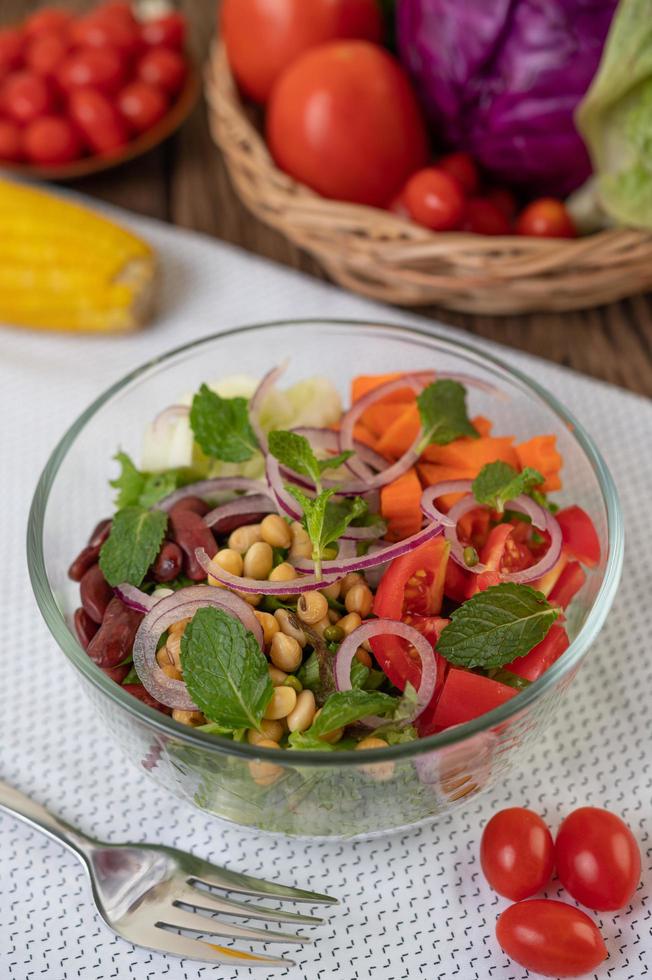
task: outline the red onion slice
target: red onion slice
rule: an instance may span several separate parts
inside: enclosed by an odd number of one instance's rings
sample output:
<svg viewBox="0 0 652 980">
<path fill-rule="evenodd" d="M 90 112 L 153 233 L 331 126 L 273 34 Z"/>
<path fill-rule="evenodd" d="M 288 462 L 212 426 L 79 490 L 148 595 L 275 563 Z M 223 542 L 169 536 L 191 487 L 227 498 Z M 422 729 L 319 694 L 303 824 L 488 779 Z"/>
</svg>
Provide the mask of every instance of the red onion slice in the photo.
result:
<svg viewBox="0 0 652 980">
<path fill-rule="evenodd" d="M 395 559 L 413 550 L 442 532 L 442 525 L 437 522 L 433 522 L 415 534 L 398 542 L 389 544 L 372 551 L 365 555 L 346 559 L 338 558 L 331 560 L 322 561 L 322 570 L 324 575 L 328 575 L 332 582 L 334 577 L 339 579 L 351 571 L 364 571 Z M 298 558 L 294 562 L 294 566 L 297 571 L 310 575 L 314 573 L 314 565 L 311 559 Z"/>
<path fill-rule="evenodd" d="M 335 683 L 338 691 L 346 691 L 352 688 L 350 675 L 352 662 L 359 646 L 376 635 L 395 635 L 409 642 L 417 652 L 421 660 L 421 678 L 417 694 L 416 710 L 409 720 L 413 721 L 422 713 L 430 702 L 435 692 L 438 672 L 438 662 L 434 649 L 426 638 L 414 628 L 398 620 L 386 619 L 375 619 L 363 623 L 344 639 L 335 657 L 334 668 Z M 386 723 L 387 719 L 370 716 L 362 721 L 373 726 Z"/>
<path fill-rule="evenodd" d="M 278 380 L 287 368 L 290 359 L 286 359 L 282 364 L 272 369 L 262 378 L 249 403 L 249 420 L 261 450 L 263 454 L 268 455 L 268 438 L 260 422 L 260 413 L 265 399 Z"/>
<path fill-rule="evenodd" d="M 219 565 L 211 560 L 203 548 L 198 548 L 195 552 L 196 560 L 208 575 L 212 576 L 222 585 L 239 593 L 268 596 L 291 595 L 300 595 L 306 592 L 322 589 L 332 584 L 337 579 L 332 575 L 323 575 L 320 579 L 313 574 L 299 577 L 293 580 L 278 582 L 272 582 L 245 577 L 235 576 L 225 570 Z"/>
<path fill-rule="evenodd" d="M 134 668 L 147 691 L 160 702 L 172 708 L 194 711 L 198 709 L 192 700 L 183 681 L 170 678 L 160 668 L 156 659 L 158 641 L 165 630 L 175 622 L 193 616 L 198 609 L 208 606 L 212 606 L 238 618 L 246 629 L 252 632 L 262 649 L 263 642 L 262 630 L 254 614 L 253 608 L 240 598 L 232 593 L 205 584 L 178 590 L 172 595 L 158 600 L 143 619 L 136 634 L 133 649 Z"/>
<path fill-rule="evenodd" d="M 114 592 L 127 607 L 139 612 L 146 613 L 150 611 L 153 607 L 159 601 L 136 587 L 128 583 L 122 583 L 115 588 Z"/>
<path fill-rule="evenodd" d="M 179 501 L 188 496 L 196 496 L 203 499 L 213 497 L 222 493 L 233 492 L 256 493 L 266 493 L 266 486 L 259 480 L 242 477 L 219 477 L 195 482 L 178 489 L 157 503 L 155 509 L 168 511 Z"/>
<path fill-rule="evenodd" d="M 281 474 L 280 465 L 277 459 L 270 454 L 265 457 L 265 468 L 267 480 L 276 500 L 278 507 L 282 510 L 295 521 L 300 521 L 302 516 L 302 510 L 297 500 L 286 490 Z"/>
<path fill-rule="evenodd" d="M 387 460 L 364 443 L 354 440 L 353 447 L 355 454 L 345 464 L 356 477 L 363 479 L 367 466 L 372 467 L 379 472 L 387 467 Z M 292 431 L 307 438 L 312 446 L 337 455 L 340 451 L 340 437 L 338 432 L 332 429 L 328 429 L 312 427 L 296 427 Z"/>
<path fill-rule="evenodd" d="M 260 494 L 250 494 L 222 504 L 211 511 L 203 518 L 205 523 L 217 534 L 230 532 L 245 522 L 247 518 L 252 518 L 247 523 L 252 523 L 256 518 L 271 513 L 277 513 L 277 508 L 271 496 L 267 493 Z"/>
</svg>

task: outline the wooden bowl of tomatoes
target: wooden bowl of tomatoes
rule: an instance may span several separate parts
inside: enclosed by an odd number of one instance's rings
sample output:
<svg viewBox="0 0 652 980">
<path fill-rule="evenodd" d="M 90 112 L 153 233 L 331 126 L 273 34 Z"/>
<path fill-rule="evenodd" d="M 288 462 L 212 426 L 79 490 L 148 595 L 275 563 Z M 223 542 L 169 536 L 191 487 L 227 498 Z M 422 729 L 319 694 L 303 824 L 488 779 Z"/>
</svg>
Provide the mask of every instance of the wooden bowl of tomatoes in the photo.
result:
<svg viewBox="0 0 652 980">
<path fill-rule="evenodd" d="M 110 0 L 80 16 L 58 7 L 43 7 L 22 22 L 0 28 L 0 165 L 4 169 L 37 178 L 56 180 L 77 178 L 121 164 L 153 148 L 178 128 L 192 110 L 200 91 L 199 73 L 185 50 L 186 19 L 177 11 L 140 21 L 129 3 Z"/>
</svg>

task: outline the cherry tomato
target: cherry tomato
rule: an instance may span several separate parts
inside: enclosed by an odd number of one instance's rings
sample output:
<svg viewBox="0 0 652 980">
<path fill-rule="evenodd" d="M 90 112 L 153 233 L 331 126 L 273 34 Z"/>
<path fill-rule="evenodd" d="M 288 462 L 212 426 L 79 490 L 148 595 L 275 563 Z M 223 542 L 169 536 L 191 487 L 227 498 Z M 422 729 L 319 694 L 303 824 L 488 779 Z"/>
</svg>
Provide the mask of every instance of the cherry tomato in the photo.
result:
<svg viewBox="0 0 652 980">
<path fill-rule="evenodd" d="M 38 164 L 62 164 L 75 160 L 81 155 L 82 149 L 81 141 L 77 131 L 71 122 L 66 118 L 57 116 L 43 116 L 27 126 L 24 132 L 24 147 L 27 158 L 31 161 Z"/>
<path fill-rule="evenodd" d="M 510 222 L 501 208 L 490 199 L 483 197 L 474 197 L 466 201 L 463 228 L 469 232 L 486 235 L 509 235 L 511 230 Z"/>
<path fill-rule="evenodd" d="M 52 105 L 52 98 L 50 89 L 42 77 L 28 70 L 21 70 L 7 76 L 0 91 L 0 104 L 6 113 L 11 119 L 20 124 L 26 124 L 49 111 Z"/>
<path fill-rule="evenodd" d="M 174 12 L 158 18 L 145 21 L 141 26 L 141 37 L 146 46 L 169 48 L 175 50 L 180 50 L 184 47 L 186 30 L 186 21 L 182 14 Z"/>
<path fill-rule="evenodd" d="M 132 130 L 138 133 L 142 132 L 150 128 L 164 116 L 167 109 L 167 101 L 163 92 L 159 89 L 137 80 L 127 85 L 119 94 L 117 102 L 120 112 Z"/>
<path fill-rule="evenodd" d="M 99 154 L 111 154 L 127 142 L 128 135 L 126 127 L 116 108 L 106 96 L 92 89 L 80 89 L 71 91 L 69 98 L 69 111 L 71 117 L 92 149 Z"/>
<path fill-rule="evenodd" d="M 272 4 L 266 0 L 224 0 L 221 11 L 221 28 L 233 74 L 245 93 L 254 100 L 263 103 L 268 100 L 274 84 L 285 68 L 310 49 L 336 39 L 361 39 L 379 43 L 382 35 L 382 22 L 377 0 L 276 0 Z"/>
<path fill-rule="evenodd" d="M 76 51 L 63 61 L 57 73 L 57 80 L 62 89 L 67 93 L 80 88 L 92 88 L 110 96 L 118 91 L 124 82 L 125 74 L 123 61 L 117 50 L 108 46 L 101 48 L 83 48 Z"/>
<path fill-rule="evenodd" d="M 577 505 L 572 505 L 557 512 L 556 517 L 561 529 L 565 549 L 575 558 L 589 567 L 595 567 L 600 559 L 600 543 L 596 529 L 589 515 Z"/>
<path fill-rule="evenodd" d="M 484 196 L 487 200 L 491 201 L 504 215 L 508 220 L 511 223 L 515 216 L 517 211 L 517 202 L 513 193 L 506 188 L 500 187 L 495 187 L 487 190 Z"/>
<path fill-rule="evenodd" d="M 526 808 L 514 807 L 500 811 L 493 816 L 483 831 L 480 850 L 480 859 L 483 872 L 491 887 L 500 894 L 514 901 L 519 901 L 533 895 L 548 883 L 552 875 L 554 859 L 554 849 L 552 837 L 546 824 L 539 815 Z"/>
<path fill-rule="evenodd" d="M 56 7 L 43 7 L 26 18 L 23 25 L 25 34 L 32 37 L 41 34 L 49 34 L 53 32 L 63 33 L 73 20 L 73 16 L 69 11 Z"/>
<path fill-rule="evenodd" d="M 556 662 L 568 648 L 570 644 L 568 636 L 564 628 L 557 624 L 553 624 L 544 638 L 526 654 L 505 665 L 507 670 L 532 682 L 538 679 L 552 664 Z"/>
<path fill-rule="evenodd" d="M 405 186 L 404 197 L 410 214 L 417 223 L 436 231 L 452 230 L 459 227 L 464 211 L 464 199 L 458 181 L 447 173 L 435 167 L 430 167 L 419 171 L 410 178 Z"/>
<path fill-rule="evenodd" d="M 607 957 L 607 951 L 603 938 L 593 921 L 581 910 L 562 902 L 543 899 L 535 899 L 520 902 L 507 908 L 499 917 L 496 928 L 496 936 L 503 951 L 520 965 L 536 973 L 557 977 L 576 977 L 592 971 Z"/>
<path fill-rule="evenodd" d="M 69 46 L 63 34 L 56 32 L 43 32 L 38 33 L 29 41 L 25 56 L 25 61 L 28 68 L 40 75 L 47 77 L 53 76 L 66 56 Z"/>
<path fill-rule="evenodd" d="M 552 198 L 541 198 L 526 206 L 516 220 L 516 232 L 520 235 L 543 237 L 552 237 L 571 238 L 576 237 L 577 231 L 569 214 L 562 202 Z"/>
<path fill-rule="evenodd" d="M 101 18 L 109 18 L 113 20 L 118 20 L 131 26 L 136 26 L 138 23 L 133 11 L 132 4 L 126 0 L 109 0 L 95 8 L 95 15 Z"/>
<path fill-rule="evenodd" d="M 461 151 L 446 155 L 438 161 L 437 167 L 444 171 L 457 180 L 464 194 L 470 196 L 477 192 L 480 180 L 477 165 L 469 153 Z"/>
<path fill-rule="evenodd" d="M 383 207 L 399 191 L 409 174 L 422 165 L 427 155 L 427 140 L 422 116 L 408 79 L 398 62 L 381 48 L 364 41 L 337 41 L 306 52 L 285 71 L 274 88 L 267 112 L 267 142 L 278 165 L 293 177 L 326 197 Z"/>
<path fill-rule="evenodd" d="M 111 17 L 99 9 L 73 22 L 70 28 L 69 35 L 72 42 L 77 46 L 86 47 L 102 48 L 107 46 L 117 49 L 125 58 L 130 58 L 138 54 L 142 46 L 139 27 L 120 17 Z"/>
<path fill-rule="evenodd" d="M 22 64 L 25 40 L 24 36 L 20 30 L 12 28 L 0 29 L 0 78 L 4 77 L 7 73 L 18 67 Z"/>
<path fill-rule="evenodd" d="M 0 119 L 0 160 L 15 162 L 20 161 L 23 156 L 22 141 L 20 128 L 14 123 L 8 120 L 4 120 Z"/>
<path fill-rule="evenodd" d="M 176 94 L 182 86 L 187 72 L 187 65 L 185 59 L 178 52 L 162 47 L 158 47 L 146 52 L 138 63 L 137 74 L 142 81 L 162 89 L 172 95 Z"/>
<path fill-rule="evenodd" d="M 574 898 L 589 908 L 601 911 L 618 910 L 629 904 L 640 880 L 641 870 L 640 851 L 631 830 L 618 816 L 606 810 L 593 807 L 582 807 L 572 812 L 561 824 L 555 842 L 555 860 L 560 881 Z"/>
</svg>

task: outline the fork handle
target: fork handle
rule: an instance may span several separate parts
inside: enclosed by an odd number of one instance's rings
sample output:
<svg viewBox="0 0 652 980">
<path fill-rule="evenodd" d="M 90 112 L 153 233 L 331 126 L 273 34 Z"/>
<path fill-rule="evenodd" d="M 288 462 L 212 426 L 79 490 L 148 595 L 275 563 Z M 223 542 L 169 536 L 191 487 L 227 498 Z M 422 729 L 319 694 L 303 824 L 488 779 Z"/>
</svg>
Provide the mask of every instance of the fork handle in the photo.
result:
<svg viewBox="0 0 652 980">
<path fill-rule="evenodd" d="M 0 780 L 0 810 L 17 817 L 22 821 L 33 828 L 38 830 L 66 847 L 79 857 L 86 861 L 87 849 L 95 843 L 60 818 L 52 814 L 44 807 L 9 785 Z"/>
</svg>

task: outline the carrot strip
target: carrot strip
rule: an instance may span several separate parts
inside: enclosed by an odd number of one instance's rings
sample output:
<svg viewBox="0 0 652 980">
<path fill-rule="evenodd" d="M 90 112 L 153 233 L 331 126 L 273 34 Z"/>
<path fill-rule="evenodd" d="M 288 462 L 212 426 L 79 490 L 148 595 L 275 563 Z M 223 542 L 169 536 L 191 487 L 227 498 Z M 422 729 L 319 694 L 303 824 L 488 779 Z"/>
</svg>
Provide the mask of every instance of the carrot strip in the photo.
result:
<svg viewBox="0 0 652 980">
<path fill-rule="evenodd" d="M 471 471 L 475 477 L 485 464 L 501 460 L 520 470 L 519 458 L 513 446 L 513 436 L 501 437 L 482 436 L 476 440 L 466 437 L 459 438 L 445 446 L 433 445 L 428 446 L 421 457 L 428 462 Z"/>
<path fill-rule="evenodd" d="M 519 444 L 515 448 L 519 463 L 519 468 L 532 467 L 540 472 L 546 478 L 542 488 L 544 492 L 548 492 L 560 489 L 562 485 L 559 472 L 563 464 L 563 460 L 556 447 L 556 435 L 541 435 Z"/>
<path fill-rule="evenodd" d="M 380 492 L 381 506 L 381 513 L 388 526 L 387 539 L 391 541 L 397 541 L 409 536 L 418 532 L 422 525 L 423 517 L 420 504 L 422 492 L 421 484 L 416 472 L 413 467 L 396 480 L 383 487 Z"/>
</svg>

